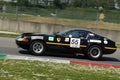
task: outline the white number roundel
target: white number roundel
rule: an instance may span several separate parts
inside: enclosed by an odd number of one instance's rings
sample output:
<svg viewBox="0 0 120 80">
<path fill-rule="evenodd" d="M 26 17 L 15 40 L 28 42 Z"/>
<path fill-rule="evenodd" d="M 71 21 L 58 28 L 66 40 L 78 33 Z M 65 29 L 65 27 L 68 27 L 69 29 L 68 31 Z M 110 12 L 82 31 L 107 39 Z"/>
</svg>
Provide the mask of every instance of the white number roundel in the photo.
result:
<svg viewBox="0 0 120 80">
<path fill-rule="evenodd" d="M 70 47 L 76 48 L 80 48 L 80 39 L 78 38 L 71 38 L 70 43 Z"/>
</svg>

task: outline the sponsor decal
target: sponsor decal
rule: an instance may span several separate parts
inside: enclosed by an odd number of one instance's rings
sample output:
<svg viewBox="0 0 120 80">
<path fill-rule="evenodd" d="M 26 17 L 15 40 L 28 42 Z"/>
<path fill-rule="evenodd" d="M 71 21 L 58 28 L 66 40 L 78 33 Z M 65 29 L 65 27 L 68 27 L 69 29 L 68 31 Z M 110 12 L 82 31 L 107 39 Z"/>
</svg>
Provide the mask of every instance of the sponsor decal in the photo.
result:
<svg viewBox="0 0 120 80">
<path fill-rule="evenodd" d="M 54 37 L 48 37 L 48 41 L 54 41 Z"/>
<path fill-rule="evenodd" d="M 80 44 L 81 40 L 78 38 L 71 38 L 70 43 L 70 47 L 75 48 L 80 48 Z"/>
<path fill-rule="evenodd" d="M 31 36 L 31 39 L 43 39 L 43 36 Z"/>
<path fill-rule="evenodd" d="M 61 38 L 57 38 L 57 42 L 60 42 L 61 40 Z"/>
<path fill-rule="evenodd" d="M 69 42 L 69 38 L 65 38 L 65 42 Z"/>
<path fill-rule="evenodd" d="M 90 40 L 90 42 L 101 43 L 101 40 Z"/>
</svg>

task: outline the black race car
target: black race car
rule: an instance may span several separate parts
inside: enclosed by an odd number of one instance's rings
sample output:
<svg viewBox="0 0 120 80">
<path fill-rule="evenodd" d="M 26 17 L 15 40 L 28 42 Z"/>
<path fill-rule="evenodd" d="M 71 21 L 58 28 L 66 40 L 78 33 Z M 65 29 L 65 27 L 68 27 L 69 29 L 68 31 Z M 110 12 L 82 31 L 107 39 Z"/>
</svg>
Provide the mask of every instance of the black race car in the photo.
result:
<svg viewBox="0 0 120 80">
<path fill-rule="evenodd" d="M 115 52 L 117 48 L 115 42 L 105 37 L 99 35 L 93 32 L 86 30 L 73 29 L 71 30 L 67 30 L 65 31 L 52 34 L 47 34 L 31 33 L 24 33 L 20 36 L 16 38 L 16 44 L 20 47 L 24 49 L 26 49 L 33 53 L 33 54 L 37 55 L 41 55 L 45 54 L 45 51 L 53 49 L 54 50 L 67 51 L 75 53 L 81 53 L 83 54 L 90 59 L 97 59 L 101 58 L 103 54 L 111 54 Z"/>
</svg>

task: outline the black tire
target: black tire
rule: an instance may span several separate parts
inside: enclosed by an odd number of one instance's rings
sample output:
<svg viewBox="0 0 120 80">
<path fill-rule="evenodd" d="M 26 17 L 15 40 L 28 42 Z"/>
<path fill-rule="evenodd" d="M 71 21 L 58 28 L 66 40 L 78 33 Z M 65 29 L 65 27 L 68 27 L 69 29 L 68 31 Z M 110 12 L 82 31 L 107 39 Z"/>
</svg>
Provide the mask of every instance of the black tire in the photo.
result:
<svg viewBox="0 0 120 80">
<path fill-rule="evenodd" d="M 100 46 L 94 45 L 92 46 L 88 49 L 87 57 L 90 59 L 95 60 L 96 60 L 101 58 L 103 54 L 102 48 Z"/>
<path fill-rule="evenodd" d="M 37 55 L 43 55 L 45 52 L 45 48 L 46 48 L 44 43 L 40 41 L 35 41 L 33 42 L 32 42 L 30 46 L 30 52 L 31 50 L 32 54 Z"/>
</svg>

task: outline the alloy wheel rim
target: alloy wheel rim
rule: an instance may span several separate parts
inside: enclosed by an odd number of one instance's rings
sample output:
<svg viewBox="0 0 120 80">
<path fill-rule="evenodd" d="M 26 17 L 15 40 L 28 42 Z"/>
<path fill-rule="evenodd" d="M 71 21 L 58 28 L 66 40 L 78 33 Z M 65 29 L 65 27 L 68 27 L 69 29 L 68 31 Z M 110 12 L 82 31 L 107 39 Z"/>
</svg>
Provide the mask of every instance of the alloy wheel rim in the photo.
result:
<svg viewBox="0 0 120 80">
<path fill-rule="evenodd" d="M 38 42 L 34 44 L 33 47 L 33 51 L 38 54 L 40 54 L 43 50 L 43 45 L 40 43 Z"/>
<path fill-rule="evenodd" d="M 90 50 L 90 55 L 94 58 L 98 58 L 100 56 L 101 52 L 99 48 L 95 47 Z"/>
</svg>

